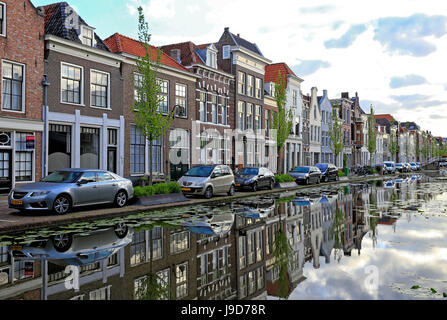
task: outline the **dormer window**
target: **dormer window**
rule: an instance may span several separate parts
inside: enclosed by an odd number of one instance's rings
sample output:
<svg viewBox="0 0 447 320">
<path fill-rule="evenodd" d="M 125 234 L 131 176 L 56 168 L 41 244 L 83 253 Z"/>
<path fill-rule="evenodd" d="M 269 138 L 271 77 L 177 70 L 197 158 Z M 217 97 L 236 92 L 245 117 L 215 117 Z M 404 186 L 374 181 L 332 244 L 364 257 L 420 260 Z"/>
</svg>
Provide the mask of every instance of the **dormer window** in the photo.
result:
<svg viewBox="0 0 447 320">
<path fill-rule="evenodd" d="M 0 35 L 2 36 L 6 36 L 6 4 L 0 2 Z"/>
<path fill-rule="evenodd" d="M 94 33 L 93 29 L 85 26 L 82 26 L 81 29 L 82 42 L 83 44 L 88 46 L 93 47 L 94 41 Z"/>
<path fill-rule="evenodd" d="M 207 50 L 207 63 L 206 61 L 207 66 L 211 67 L 216 69 L 217 67 L 217 53 L 213 51 L 209 50 Z"/>
<path fill-rule="evenodd" d="M 276 83 L 272 82 L 270 84 L 270 96 L 275 97 L 275 84 Z"/>
</svg>

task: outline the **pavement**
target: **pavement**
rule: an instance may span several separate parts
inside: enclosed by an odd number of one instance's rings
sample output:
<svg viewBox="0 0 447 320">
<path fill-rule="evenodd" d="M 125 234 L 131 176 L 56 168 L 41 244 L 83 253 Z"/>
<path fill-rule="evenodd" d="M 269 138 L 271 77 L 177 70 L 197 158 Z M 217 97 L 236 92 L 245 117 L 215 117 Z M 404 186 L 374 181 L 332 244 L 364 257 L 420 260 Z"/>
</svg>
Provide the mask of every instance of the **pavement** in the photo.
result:
<svg viewBox="0 0 447 320">
<path fill-rule="evenodd" d="M 162 210 L 177 207 L 188 206 L 200 204 L 208 204 L 259 195 L 264 195 L 278 193 L 328 185 L 350 182 L 383 179 L 388 179 L 395 176 L 371 176 L 369 177 L 353 177 L 348 180 L 341 180 L 337 182 L 323 183 L 319 185 L 302 186 L 298 186 L 291 188 L 279 188 L 272 190 L 265 190 L 254 192 L 237 192 L 235 196 L 217 196 L 211 199 L 195 198 L 190 198 L 186 201 L 157 204 L 148 206 L 138 205 L 138 201 L 133 201 L 127 206 L 123 208 L 118 208 L 111 206 L 101 206 L 85 207 L 81 209 L 75 209 L 70 214 L 61 216 L 56 215 L 50 212 L 28 212 L 22 213 L 17 210 L 8 207 L 7 196 L 0 195 L 0 234 L 15 232 L 33 229 L 38 229 L 46 227 L 84 221 L 90 221 L 100 219 L 121 217 L 136 213 L 147 212 L 157 210 Z"/>
</svg>

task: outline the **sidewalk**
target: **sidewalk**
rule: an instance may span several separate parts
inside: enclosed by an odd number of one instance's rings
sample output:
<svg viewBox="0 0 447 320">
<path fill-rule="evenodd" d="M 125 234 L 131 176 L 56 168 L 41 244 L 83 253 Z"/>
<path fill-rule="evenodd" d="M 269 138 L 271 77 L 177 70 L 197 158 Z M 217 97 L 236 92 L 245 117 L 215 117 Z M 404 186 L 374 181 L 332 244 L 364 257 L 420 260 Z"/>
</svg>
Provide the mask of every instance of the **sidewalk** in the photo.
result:
<svg viewBox="0 0 447 320">
<path fill-rule="evenodd" d="M 90 221 L 100 219 L 110 219 L 138 213 L 159 210 L 202 204 L 210 204 L 218 202 L 227 201 L 255 196 L 279 193 L 317 187 L 354 182 L 373 180 L 381 180 L 388 179 L 396 175 L 389 176 L 351 177 L 348 179 L 341 179 L 337 182 L 323 183 L 319 185 L 297 186 L 290 188 L 286 188 L 253 192 L 237 192 L 235 196 L 222 196 L 211 199 L 191 198 L 188 201 L 154 205 L 150 206 L 130 205 L 123 208 L 118 208 L 110 206 L 104 206 L 99 209 L 75 209 L 73 212 L 63 216 L 58 216 L 48 212 L 33 212 L 21 213 L 14 209 L 8 208 L 7 197 L 0 196 L 0 234 L 47 227 L 52 226 L 84 221 Z"/>
</svg>

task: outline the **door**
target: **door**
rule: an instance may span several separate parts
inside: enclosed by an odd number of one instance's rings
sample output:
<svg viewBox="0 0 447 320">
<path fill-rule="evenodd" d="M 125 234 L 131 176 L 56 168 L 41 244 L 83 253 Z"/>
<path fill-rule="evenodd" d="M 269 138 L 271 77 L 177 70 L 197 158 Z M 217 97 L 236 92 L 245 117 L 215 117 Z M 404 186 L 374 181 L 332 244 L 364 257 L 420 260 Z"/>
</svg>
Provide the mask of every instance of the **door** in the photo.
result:
<svg viewBox="0 0 447 320">
<path fill-rule="evenodd" d="M 0 193 L 7 192 L 9 192 L 12 187 L 12 172 L 11 157 L 12 153 L 11 150 L 0 150 Z"/>
<path fill-rule="evenodd" d="M 78 185 L 74 190 L 75 197 L 74 202 L 75 205 L 86 205 L 102 202 L 98 200 L 99 196 L 99 192 L 96 172 L 85 172 L 82 176 L 78 181 Z"/>
<path fill-rule="evenodd" d="M 97 181 L 99 193 L 98 196 L 98 202 L 108 202 L 112 203 L 115 199 L 115 197 L 118 191 L 118 184 L 114 177 L 108 173 L 104 172 L 98 172 L 97 176 L 98 178 L 98 183 Z"/>
<path fill-rule="evenodd" d="M 266 170 L 263 168 L 259 168 L 259 180 L 260 182 L 259 187 L 266 187 L 268 184 L 268 177 L 266 175 Z"/>
<path fill-rule="evenodd" d="M 211 180 L 211 181 L 213 185 L 214 193 L 221 193 L 224 191 L 225 187 L 225 177 L 222 170 L 220 166 L 217 166 L 214 170 L 212 175 L 213 177 Z"/>
<path fill-rule="evenodd" d="M 226 190 L 224 191 L 228 192 L 233 184 L 234 184 L 234 177 L 231 173 L 231 169 L 227 166 L 223 166 L 223 171 L 225 175 Z"/>
<path fill-rule="evenodd" d="M 117 173 L 117 151 L 116 147 L 109 147 L 108 149 L 107 160 L 108 158 L 107 165 L 107 171 L 114 172 L 112 173 Z"/>
</svg>

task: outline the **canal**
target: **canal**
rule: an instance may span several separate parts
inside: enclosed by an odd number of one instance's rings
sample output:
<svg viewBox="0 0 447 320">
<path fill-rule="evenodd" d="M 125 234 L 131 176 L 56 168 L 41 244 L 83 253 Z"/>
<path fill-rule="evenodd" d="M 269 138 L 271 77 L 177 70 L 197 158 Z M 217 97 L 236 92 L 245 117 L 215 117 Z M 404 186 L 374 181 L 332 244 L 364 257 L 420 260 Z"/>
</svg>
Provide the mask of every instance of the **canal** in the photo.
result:
<svg viewBox="0 0 447 320">
<path fill-rule="evenodd" d="M 317 187 L 274 195 L 254 197 L 210 206 L 200 205 L 131 215 L 124 218 L 107 219 L 47 228 L 0 236 L 0 299 L 53 300 L 69 300 L 196 299 L 291 299 L 447 299 L 447 184 L 439 178 L 420 175 L 414 175 L 386 181 L 375 181 Z"/>
</svg>

